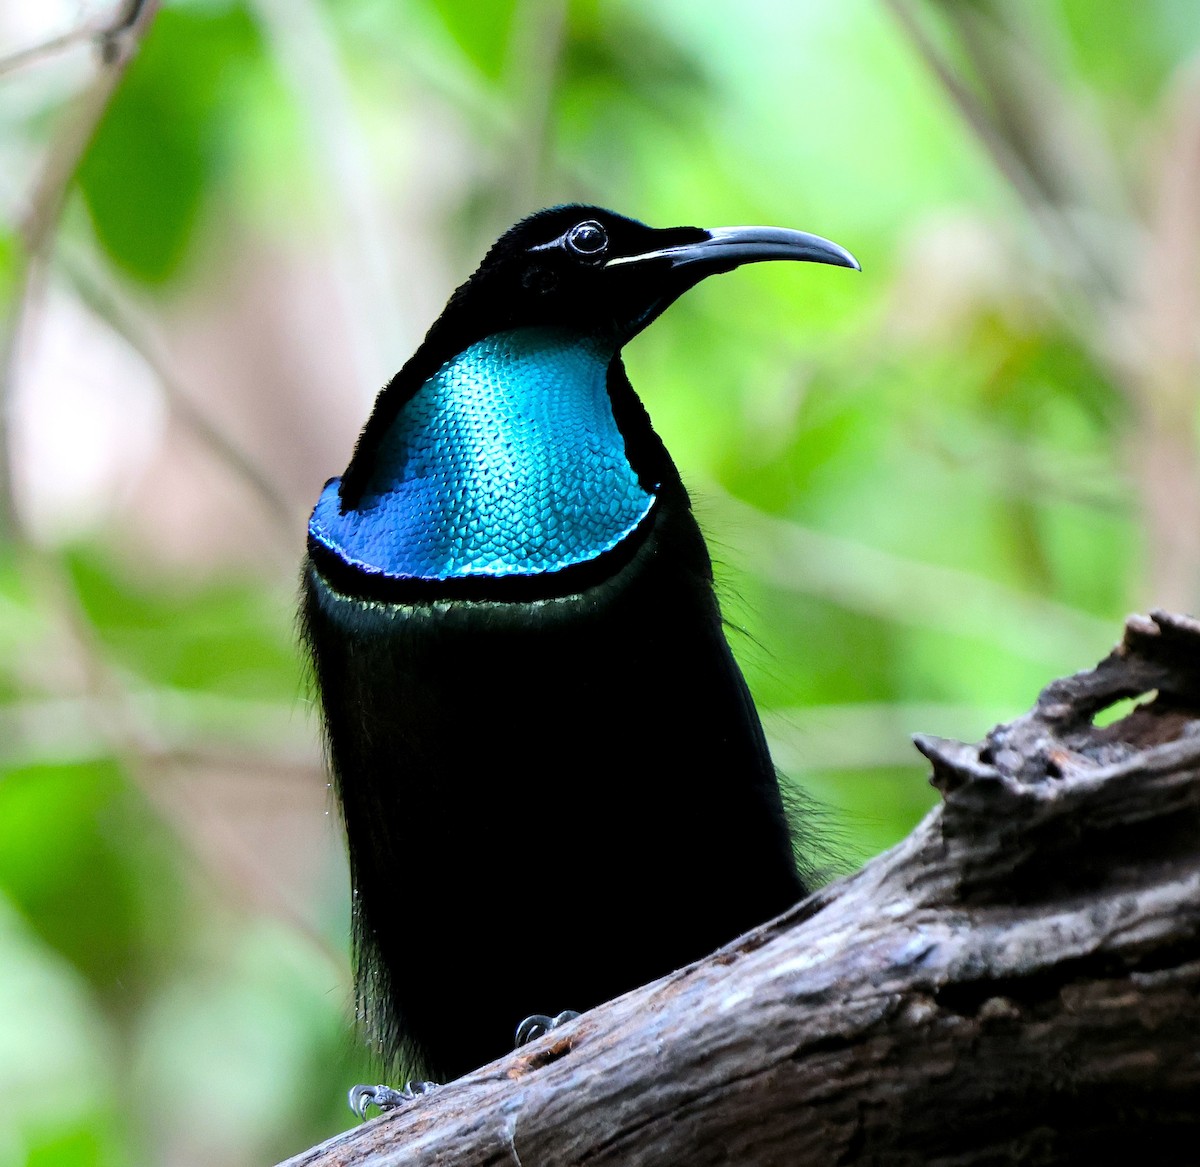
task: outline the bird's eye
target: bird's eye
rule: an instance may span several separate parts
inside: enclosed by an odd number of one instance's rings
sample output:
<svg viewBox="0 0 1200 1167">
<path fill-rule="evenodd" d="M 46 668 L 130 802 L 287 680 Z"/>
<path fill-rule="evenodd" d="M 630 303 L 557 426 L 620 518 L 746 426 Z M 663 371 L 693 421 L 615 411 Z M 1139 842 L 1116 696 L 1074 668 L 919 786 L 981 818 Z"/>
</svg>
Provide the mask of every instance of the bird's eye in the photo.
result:
<svg viewBox="0 0 1200 1167">
<path fill-rule="evenodd" d="M 570 249 L 581 255 L 594 256 L 605 250 L 608 245 L 608 236 L 603 226 L 594 220 L 589 220 L 576 225 L 566 234 L 566 243 Z"/>
</svg>

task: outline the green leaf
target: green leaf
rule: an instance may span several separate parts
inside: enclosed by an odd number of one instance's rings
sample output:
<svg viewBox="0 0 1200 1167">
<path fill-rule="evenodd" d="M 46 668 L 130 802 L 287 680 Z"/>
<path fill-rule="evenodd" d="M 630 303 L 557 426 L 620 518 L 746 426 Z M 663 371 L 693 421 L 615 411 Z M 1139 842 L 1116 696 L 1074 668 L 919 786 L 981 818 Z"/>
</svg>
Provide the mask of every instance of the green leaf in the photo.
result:
<svg viewBox="0 0 1200 1167">
<path fill-rule="evenodd" d="M 497 82 L 503 74 L 517 6 L 516 0 L 476 0 L 468 5 L 456 0 L 434 0 L 432 6 L 444 28 L 463 52 L 485 77 Z"/>
<path fill-rule="evenodd" d="M 178 273 L 188 255 L 205 204 L 220 173 L 231 138 L 231 120 L 237 116 L 237 83 L 260 54 L 257 30 L 240 5 L 221 9 L 169 8 L 160 12 L 104 117 L 79 169 L 78 182 L 97 235 L 112 260 L 129 274 L 148 284 L 162 283 Z"/>
<path fill-rule="evenodd" d="M 300 690 L 300 672 L 294 634 L 294 600 L 265 594 L 251 584 L 217 584 L 198 589 L 153 589 L 110 570 L 100 558 L 79 551 L 70 558 L 69 566 L 80 600 L 95 631 L 121 666 L 149 683 L 187 690 L 202 690 L 227 697 L 291 702 Z"/>
<path fill-rule="evenodd" d="M 146 948 L 161 948 L 172 934 L 174 890 L 161 865 L 160 838 L 151 815 L 114 763 L 102 761 L 78 764 L 30 766 L 9 771 L 0 783 L 0 884 L 43 942 L 71 962 L 99 991 L 119 997 L 128 1007 L 137 1003 L 141 978 L 147 970 Z"/>
<path fill-rule="evenodd" d="M 127 1161 L 125 1155 L 119 1151 L 110 1128 L 112 1124 L 104 1122 L 102 1118 L 92 1118 L 90 1122 L 81 1122 L 63 1127 L 56 1127 L 33 1140 L 23 1160 L 25 1167 L 110 1167 Z"/>
</svg>

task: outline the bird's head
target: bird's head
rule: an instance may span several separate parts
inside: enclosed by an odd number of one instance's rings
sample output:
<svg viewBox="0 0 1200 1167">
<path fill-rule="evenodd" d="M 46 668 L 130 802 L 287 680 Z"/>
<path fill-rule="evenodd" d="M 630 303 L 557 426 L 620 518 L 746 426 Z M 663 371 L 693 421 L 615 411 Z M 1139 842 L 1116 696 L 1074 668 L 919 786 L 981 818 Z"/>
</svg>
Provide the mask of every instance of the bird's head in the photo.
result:
<svg viewBox="0 0 1200 1167">
<path fill-rule="evenodd" d="M 610 549 L 631 547 L 664 489 L 685 501 L 677 474 L 616 359 L 621 347 L 678 297 L 707 276 L 764 260 L 799 260 L 859 268 L 852 255 L 827 239 L 794 230 L 760 227 L 656 229 L 593 205 L 568 205 L 544 210 L 521 221 L 497 240 L 472 276 L 455 292 L 420 347 L 380 395 L 344 476 L 328 483 L 310 523 L 310 544 L 317 554 L 367 578 L 445 589 L 516 576 L 566 583 L 573 568 L 603 560 Z"/>
<path fill-rule="evenodd" d="M 531 326 L 565 326 L 610 336 L 619 346 L 629 340 L 683 293 L 710 275 L 726 272 L 747 263 L 774 260 L 818 262 L 857 269 L 859 265 L 850 253 L 825 238 L 799 231 L 770 227 L 728 227 L 709 229 L 687 226 L 657 229 L 596 206 L 566 205 L 543 210 L 519 222 L 496 241 L 470 279 L 457 290 L 430 336 L 444 350 L 504 329 Z M 441 331 L 457 334 L 465 328 L 475 335 L 438 336 Z"/>
</svg>

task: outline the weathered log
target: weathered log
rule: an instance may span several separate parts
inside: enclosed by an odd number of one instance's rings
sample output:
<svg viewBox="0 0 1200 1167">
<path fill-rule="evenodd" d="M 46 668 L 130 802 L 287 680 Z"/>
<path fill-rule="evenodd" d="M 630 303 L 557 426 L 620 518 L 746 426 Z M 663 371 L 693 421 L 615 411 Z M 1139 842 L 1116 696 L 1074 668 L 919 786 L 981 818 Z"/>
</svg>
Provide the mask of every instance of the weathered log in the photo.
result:
<svg viewBox="0 0 1200 1167">
<path fill-rule="evenodd" d="M 1200 1160 L 1200 622 L 1157 613 L 1128 620 L 1123 643 L 1094 670 L 1051 683 L 1028 715 L 995 730 L 979 746 L 918 737 L 944 800 L 902 844 L 710 957 L 591 1012 L 533 1045 L 288 1161 L 288 1167 L 509 1164 L 522 1167 L 837 1165 L 1095 1164 L 1127 1160 L 1171 1165 Z M 1145 696 L 1131 714 L 1102 728 L 1092 720 L 1116 700 Z M 553 873 L 552 859 L 527 867 L 528 894 Z"/>
</svg>

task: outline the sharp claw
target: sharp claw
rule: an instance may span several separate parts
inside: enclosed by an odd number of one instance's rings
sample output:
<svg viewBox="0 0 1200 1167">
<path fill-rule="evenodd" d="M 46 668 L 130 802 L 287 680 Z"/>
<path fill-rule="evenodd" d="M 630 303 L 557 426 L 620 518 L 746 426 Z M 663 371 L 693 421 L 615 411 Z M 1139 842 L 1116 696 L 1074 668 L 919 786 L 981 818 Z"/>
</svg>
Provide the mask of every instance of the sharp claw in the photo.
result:
<svg viewBox="0 0 1200 1167">
<path fill-rule="evenodd" d="M 350 1089 L 348 1096 L 349 1107 L 360 1120 L 365 1120 L 365 1114 L 367 1107 L 373 1103 L 377 1092 L 381 1087 L 358 1084 Z"/>
<path fill-rule="evenodd" d="M 546 1015 L 531 1015 L 523 1020 L 518 1026 L 515 1034 L 514 1045 L 518 1048 L 534 1040 L 550 1030 L 553 1024 L 553 1019 Z"/>
<path fill-rule="evenodd" d="M 382 1112 L 386 1112 L 429 1092 L 436 1088 L 438 1083 L 421 1080 L 411 1080 L 400 1091 L 383 1084 L 373 1085 L 358 1084 L 349 1091 L 348 1101 L 350 1108 L 361 1120 L 365 1120 L 367 1107 L 373 1106 Z"/>
<path fill-rule="evenodd" d="M 553 1017 L 545 1015 L 532 1015 L 526 1018 L 521 1022 L 516 1031 L 514 1045 L 518 1048 L 533 1041 L 559 1026 L 579 1017 L 579 1012 L 572 1010 L 566 1010 Z"/>
</svg>

